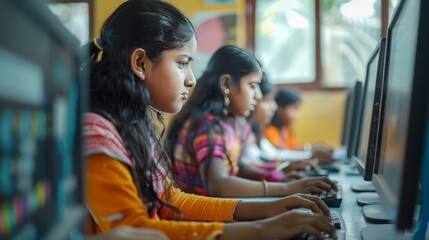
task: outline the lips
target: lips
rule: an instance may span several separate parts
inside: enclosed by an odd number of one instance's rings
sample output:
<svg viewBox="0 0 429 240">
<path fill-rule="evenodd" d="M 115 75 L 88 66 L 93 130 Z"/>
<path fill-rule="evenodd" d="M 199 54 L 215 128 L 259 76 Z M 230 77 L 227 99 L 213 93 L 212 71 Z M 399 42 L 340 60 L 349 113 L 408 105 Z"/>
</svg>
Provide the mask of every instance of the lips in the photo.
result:
<svg viewBox="0 0 429 240">
<path fill-rule="evenodd" d="M 249 111 L 254 111 L 256 107 L 256 105 L 252 104 L 251 104 L 249 108 L 251 110 Z"/>
<path fill-rule="evenodd" d="M 187 100 L 188 98 L 188 93 L 182 93 L 181 96 L 182 100 Z"/>
</svg>

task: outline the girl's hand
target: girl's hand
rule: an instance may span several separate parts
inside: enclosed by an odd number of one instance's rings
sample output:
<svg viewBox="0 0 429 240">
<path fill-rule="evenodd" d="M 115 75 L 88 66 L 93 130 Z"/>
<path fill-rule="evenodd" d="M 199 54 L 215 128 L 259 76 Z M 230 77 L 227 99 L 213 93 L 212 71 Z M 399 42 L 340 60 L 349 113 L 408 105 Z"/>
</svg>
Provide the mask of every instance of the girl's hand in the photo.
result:
<svg viewBox="0 0 429 240">
<path fill-rule="evenodd" d="M 325 177 L 307 177 L 302 179 L 286 183 L 285 190 L 285 195 L 289 195 L 297 193 L 322 193 L 333 190 L 338 190 L 338 189 L 334 182 L 332 182 L 329 178 Z"/>
<path fill-rule="evenodd" d="M 268 219 L 258 221 L 261 225 L 261 234 L 259 239 L 288 239 L 302 233 L 307 233 L 314 236 L 318 237 L 320 240 L 322 232 L 327 233 L 336 238 L 335 233 L 335 228 L 326 217 L 320 214 L 315 214 L 307 213 L 297 210 L 293 210 Z"/>
<path fill-rule="evenodd" d="M 284 172 L 288 172 L 301 169 L 305 169 L 312 168 L 316 170 L 318 173 L 320 170 L 319 164 L 318 166 L 319 160 L 317 159 L 306 159 L 308 160 L 303 160 L 295 161 L 291 162 L 289 166 L 283 169 Z"/>
<path fill-rule="evenodd" d="M 325 216 L 330 221 L 330 213 L 329 209 L 323 201 L 318 197 L 310 195 L 304 194 L 295 194 L 293 195 L 264 203 L 267 205 L 263 207 L 267 210 L 267 217 L 273 217 L 282 213 L 288 211 L 298 208 L 305 208 L 311 210 L 315 214 L 321 215 Z"/>
<path fill-rule="evenodd" d="M 292 181 L 301 179 L 305 177 L 305 175 L 301 173 L 300 173 L 297 171 L 291 171 L 286 173 L 285 172 L 285 176 L 284 181 L 286 182 L 290 182 Z"/>
<path fill-rule="evenodd" d="M 317 150 L 313 150 L 313 153 L 312 158 L 318 159 L 320 164 L 332 163 L 336 161 L 333 157 L 331 153 L 329 151 L 321 150 L 315 149 Z"/>
</svg>

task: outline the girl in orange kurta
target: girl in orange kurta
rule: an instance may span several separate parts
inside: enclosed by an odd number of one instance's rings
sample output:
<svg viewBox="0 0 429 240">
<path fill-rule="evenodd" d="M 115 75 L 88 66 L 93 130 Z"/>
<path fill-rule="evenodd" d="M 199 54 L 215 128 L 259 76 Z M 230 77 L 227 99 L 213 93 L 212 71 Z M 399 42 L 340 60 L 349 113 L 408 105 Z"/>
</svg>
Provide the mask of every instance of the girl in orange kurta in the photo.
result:
<svg viewBox="0 0 429 240">
<path fill-rule="evenodd" d="M 275 101 L 278 106 L 277 111 L 273 117 L 270 124 L 265 128 L 264 133 L 264 137 L 274 145 L 278 148 L 283 149 L 299 149 L 301 148 L 298 143 L 294 137 L 291 133 L 290 128 L 293 123 L 299 118 L 300 110 L 301 98 L 299 92 L 293 89 L 283 88 L 278 91 L 275 97 Z"/>
<path fill-rule="evenodd" d="M 316 197 L 304 195 L 295 195 L 268 202 L 250 202 L 202 197 L 184 193 L 174 187 L 169 159 L 160 142 L 160 135 L 157 130 L 156 120 L 162 120 L 162 112 L 174 113 L 180 110 L 183 101 L 188 98 L 188 90 L 196 84 L 190 65 L 196 50 L 195 29 L 189 20 L 177 9 L 168 3 L 156 0 L 130 0 L 123 3 L 106 21 L 102 28 L 100 38 L 94 40 L 90 47 L 91 53 L 90 63 L 84 66 L 90 68 L 90 112 L 85 115 L 84 135 L 87 160 L 86 177 L 86 199 L 90 214 L 88 222 L 88 235 L 95 234 L 126 226 L 130 226 L 136 229 L 149 229 L 163 232 L 171 239 L 279 239 L 290 238 L 305 231 L 320 238 L 321 232 L 332 233 L 334 228 L 329 221 L 329 211 L 322 201 Z M 300 207 L 308 208 L 317 214 L 310 214 L 291 210 Z M 267 184 L 260 184 L 261 193 L 268 192 Z"/>
</svg>

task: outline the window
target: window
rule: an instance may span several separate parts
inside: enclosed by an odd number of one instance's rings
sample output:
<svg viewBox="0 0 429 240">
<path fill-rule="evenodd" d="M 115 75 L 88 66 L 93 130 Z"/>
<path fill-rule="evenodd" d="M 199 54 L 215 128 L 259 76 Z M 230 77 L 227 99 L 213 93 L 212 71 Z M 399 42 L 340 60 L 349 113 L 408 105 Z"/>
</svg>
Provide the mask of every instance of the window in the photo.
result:
<svg viewBox="0 0 429 240">
<path fill-rule="evenodd" d="M 92 0 L 58 0 L 55 2 L 48 2 L 48 6 L 52 12 L 56 15 L 67 28 L 71 32 L 77 37 L 82 45 L 88 43 L 92 34 Z"/>
<path fill-rule="evenodd" d="M 314 0 L 263 0 L 257 1 L 256 10 L 256 37 L 255 54 L 260 60 L 273 83 L 306 83 L 314 81 L 315 77 L 315 13 Z"/>
<path fill-rule="evenodd" d="M 246 21 L 250 26 L 254 25 L 255 33 L 248 31 L 246 46 L 250 49 L 254 48 L 256 55 L 259 59 L 275 84 L 293 84 L 302 89 L 339 89 L 352 86 L 356 79 L 363 79 L 365 75 L 365 67 L 369 57 L 387 28 L 388 20 L 399 0 L 245 0 L 247 12 Z"/>
<path fill-rule="evenodd" d="M 322 85 L 329 87 L 351 87 L 354 83 L 356 79 L 363 80 L 365 76 L 367 62 L 370 56 L 380 39 L 381 35 L 381 0 L 321 0 L 321 52 L 322 74 Z"/>
</svg>

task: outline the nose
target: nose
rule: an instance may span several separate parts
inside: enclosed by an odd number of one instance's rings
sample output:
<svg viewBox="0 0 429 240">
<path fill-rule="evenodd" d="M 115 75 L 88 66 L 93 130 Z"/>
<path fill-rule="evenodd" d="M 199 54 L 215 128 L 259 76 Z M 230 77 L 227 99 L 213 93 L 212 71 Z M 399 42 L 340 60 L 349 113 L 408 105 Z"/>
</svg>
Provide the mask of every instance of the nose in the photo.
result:
<svg viewBox="0 0 429 240">
<path fill-rule="evenodd" d="M 184 83 L 186 87 L 191 88 L 192 88 L 196 85 L 196 81 L 192 70 L 189 70 L 189 73 L 185 80 L 185 83 Z"/>
<path fill-rule="evenodd" d="M 277 103 L 273 101 L 271 107 L 272 107 L 272 111 L 274 112 L 277 111 L 278 107 Z"/>
<path fill-rule="evenodd" d="M 260 86 L 258 85 L 255 90 L 255 94 L 254 99 L 257 100 L 261 100 L 263 97 L 262 93 L 260 89 Z"/>
</svg>

